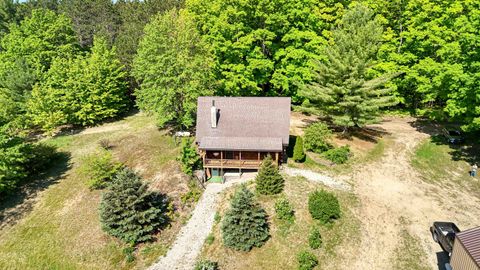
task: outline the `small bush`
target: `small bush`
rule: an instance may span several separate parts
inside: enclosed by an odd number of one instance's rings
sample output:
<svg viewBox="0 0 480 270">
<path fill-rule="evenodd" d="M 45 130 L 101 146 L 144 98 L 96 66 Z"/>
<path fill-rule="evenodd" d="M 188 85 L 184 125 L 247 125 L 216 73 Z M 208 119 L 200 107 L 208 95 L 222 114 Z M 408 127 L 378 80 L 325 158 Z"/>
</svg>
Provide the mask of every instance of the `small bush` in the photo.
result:
<svg viewBox="0 0 480 270">
<path fill-rule="evenodd" d="M 49 167 L 52 163 L 54 161 L 61 157 L 61 154 L 57 152 L 56 148 L 52 146 L 42 143 L 38 143 L 32 145 L 27 167 L 29 174 L 37 173 L 43 171 Z"/>
<path fill-rule="evenodd" d="M 263 161 L 260 169 L 255 179 L 256 183 L 256 191 L 261 194 L 266 195 L 270 195 L 277 194 L 283 191 L 284 185 L 284 179 L 280 174 L 277 165 L 273 163 L 272 157 L 269 154 Z"/>
<path fill-rule="evenodd" d="M 339 218 L 341 213 L 340 206 L 338 200 L 335 195 L 323 190 L 315 191 L 309 195 L 308 204 L 309 211 L 313 218 L 325 224 L 329 223 L 333 219 Z"/>
<path fill-rule="evenodd" d="M 134 261 L 135 259 L 135 254 L 134 256 L 135 248 L 134 246 L 130 246 L 123 249 L 123 253 L 125 256 L 125 261 L 129 263 Z"/>
<path fill-rule="evenodd" d="M 191 138 L 183 138 L 182 140 L 181 151 L 179 159 L 182 165 L 182 170 L 185 174 L 189 175 L 193 175 L 193 171 L 201 167 L 201 161 L 200 157 L 196 151 L 196 149 Z"/>
<path fill-rule="evenodd" d="M 321 245 L 322 244 L 322 240 L 320 232 L 318 228 L 316 227 L 312 227 L 309 234 L 308 240 L 310 248 L 314 249 L 318 249 Z"/>
<path fill-rule="evenodd" d="M 213 243 L 215 239 L 214 235 L 211 233 L 207 236 L 207 237 L 205 241 L 206 243 L 206 244 L 210 245 L 213 244 Z"/>
<path fill-rule="evenodd" d="M 293 154 L 293 158 L 295 162 L 302 162 L 304 161 L 306 156 L 305 155 L 303 147 L 303 140 L 301 136 L 296 137 L 296 139 Z"/>
<path fill-rule="evenodd" d="M 85 176 L 88 180 L 86 185 L 91 189 L 101 189 L 105 188 L 112 179 L 115 174 L 122 166 L 122 164 L 114 160 L 112 154 L 108 151 L 103 150 L 87 156 L 83 158 L 83 163 L 80 169 L 81 174 Z"/>
<path fill-rule="evenodd" d="M 221 216 L 219 212 L 217 211 L 214 216 L 214 220 L 215 224 L 219 223 L 220 222 L 222 217 Z"/>
<path fill-rule="evenodd" d="M 298 269 L 301 270 L 310 270 L 314 268 L 314 267 L 318 265 L 318 259 L 315 257 L 316 256 L 308 251 L 301 251 L 301 252 L 297 254 L 297 258 L 299 265 Z"/>
<path fill-rule="evenodd" d="M 218 264 L 219 263 L 208 260 L 202 260 L 198 262 L 197 262 L 195 266 L 194 270 L 218 270 Z"/>
<path fill-rule="evenodd" d="M 318 122 L 309 126 L 305 129 L 304 140 L 303 147 L 304 145 L 305 150 L 320 153 L 324 152 L 332 148 L 331 144 L 328 142 L 332 135 L 332 133 L 326 124 Z"/>
<path fill-rule="evenodd" d="M 350 149 L 348 145 L 337 148 L 331 149 L 325 152 L 324 155 L 327 159 L 337 164 L 343 164 L 348 161 L 349 158 L 351 154 Z"/>
<path fill-rule="evenodd" d="M 186 193 L 182 194 L 180 198 L 183 206 L 190 206 L 194 203 L 198 202 L 198 201 L 200 198 L 202 193 L 200 188 L 196 182 L 192 180 L 188 183 L 189 191 Z"/>
<path fill-rule="evenodd" d="M 289 201 L 285 198 L 281 198 L 275 202 L 275 211 L 278 219 L 283 220 L 292 221 L 295 219 L 294 212 L 293 208 Z"/>
</svg>

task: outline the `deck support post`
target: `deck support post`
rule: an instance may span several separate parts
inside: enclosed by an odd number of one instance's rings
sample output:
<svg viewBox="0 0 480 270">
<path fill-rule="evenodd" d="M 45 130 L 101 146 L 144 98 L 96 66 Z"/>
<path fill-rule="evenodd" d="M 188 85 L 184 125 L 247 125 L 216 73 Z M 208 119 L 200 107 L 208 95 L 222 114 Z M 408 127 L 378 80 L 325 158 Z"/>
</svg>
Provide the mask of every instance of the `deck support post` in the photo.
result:
<svg viewBox="0 0 480 270">
<path fill-rule="evenodd" d="M 239 163 L 240 161 L 239 172 L 241 178 L 242 171 L 241 166 L 242 168 L 242 153 L 243 152 L 239 151 Z"/>
<path fill-rule="evenodd" d="M 226 182 L 224 181 L 223 168 L 223 151 L 220 151 L 221 161 L 220 171 L 220 175 L 222 179 L 222 183 Z"/>
<path fill-rule="evenodd" d="M 277 151 L 275 154 L 276 165 L 278 166 L 279 162 L 279 154 Z"/>
</svg>

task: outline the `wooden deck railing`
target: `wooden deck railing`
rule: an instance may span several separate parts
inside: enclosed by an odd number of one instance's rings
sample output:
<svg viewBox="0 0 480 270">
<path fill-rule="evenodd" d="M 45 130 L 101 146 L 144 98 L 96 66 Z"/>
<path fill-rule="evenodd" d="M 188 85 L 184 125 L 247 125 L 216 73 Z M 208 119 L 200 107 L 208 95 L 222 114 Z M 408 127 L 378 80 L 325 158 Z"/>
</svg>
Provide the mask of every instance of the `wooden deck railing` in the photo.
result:
<svg viewBox="0 0 480 270">
<path fill-rule="evenodd" d="M 226 168 L 259 168 L 262 162 L 260 159 L 260 161 L 256 160 L 246 160 L 220 159 L 205 159 L 205 167 Z"/>
</svg>

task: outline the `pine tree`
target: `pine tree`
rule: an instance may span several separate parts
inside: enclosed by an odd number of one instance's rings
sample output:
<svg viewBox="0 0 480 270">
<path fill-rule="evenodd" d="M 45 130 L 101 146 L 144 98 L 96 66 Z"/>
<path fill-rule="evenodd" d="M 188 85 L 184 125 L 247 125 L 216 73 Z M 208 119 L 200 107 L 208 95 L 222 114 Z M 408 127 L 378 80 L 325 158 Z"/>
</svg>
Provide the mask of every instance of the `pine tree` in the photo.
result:
<svg viewBox="0 0 480 270">
<path fill-rule="evenodd" d="M 166 202 L 165 198 L 149 191 L 146 184 L 143 184 L 139 176 L 135 174 L 132 170 L 125 168 L 117 173 L 109 187 L 107 192 L 102 196 L 102 200 L 100 206 L 100 218 L 102 225 L 102 229 L 109 234 L 118 238 L 128 243 L 137 243 L 147 241 L 153 237 L 150 235 L 160 228 L 160 226 L 166 222 L 166 217 L 164 213 Z"/>
<path fill-rule="evenodd" d="M 260 247 L 265 243 L 269 236 L 269 230 L 266 212 L 255 202 L 253 193 L 243 184 L 235 193 L 231 203 L 230 209 L 225 214 L 221 228 L 223 236 L 223 241 L 226 246 L 236 250 L 247 251 L 251 250 L 254 247 Z"/>
<path fill-rule="evenodd" d="M 302 162 L 305 160 L 305 156 L 303 144 L 303 140 L 301 136 L 297 136 L 295 142 L 294 150 L 293 154 L 293 158 L 295 162 Z"/>
<path fill-rule="evenodd" d="M 260 169 L 256 178 L 256 188 L 257 192 L 264 195 L 268 195 L 277 194 L 283 191 L 284 185 L 284 179 L 280 174 L 277 165 L 273 163 L 272 157 L 269 154 L 263 161 Z"/>
<path fill-rule="evenodd" d="M 382 86 L 397 74 L 387 74 L 377 77 L 372 77 L 369 72 L 374 65 L 382 37 L 382 27 L 379 20 L 373 18 L 373 12 L 361 4 L 357 4 L 345 14 L 339 28 L 333 31 L 334 44 L 326 48 L 325 52 L 328 60 L 324 62 L 318 62 L 318 68 L 316 72 L 316 80 L 303 90 L 302 95 L 332 118 L 335 124 L 342 126 L 346 129 L 352 126 L 358 127 L 377 120 L 380 108 L 395 105 L 395 98 L 390 94 L 391 90 Z"/>
</svg>

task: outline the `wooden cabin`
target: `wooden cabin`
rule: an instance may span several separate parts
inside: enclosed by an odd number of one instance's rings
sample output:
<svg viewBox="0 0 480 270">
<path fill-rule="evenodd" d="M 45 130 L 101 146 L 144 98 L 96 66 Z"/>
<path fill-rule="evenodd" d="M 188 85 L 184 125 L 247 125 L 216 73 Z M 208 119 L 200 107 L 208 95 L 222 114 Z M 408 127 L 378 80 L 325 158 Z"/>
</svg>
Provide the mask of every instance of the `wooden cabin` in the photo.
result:
<svg viewBox="0 0 480 270">
<path fill-rule="evenodd" d="M 450 269 L 455 270 L 480 270 L 480 227 L 476 227 L 456 234 L 450 261 Z"/>
<path fill-rule="evenodd" d="M 203 165 L 207 178 L 214 176 L 223 176 L 226 171 L 236 171 L 240 173 L 244 170 L 258 170 L 262 161 L 267 155 L 271 155 L 279 166 L 286 157 L 286 151 L 289 141 L 290 113 L 291 99 L 286 97 L 199 97 L 197 106 L 196 143 L 203 161 Z"/>
</svg>

